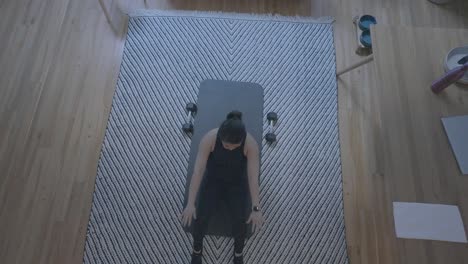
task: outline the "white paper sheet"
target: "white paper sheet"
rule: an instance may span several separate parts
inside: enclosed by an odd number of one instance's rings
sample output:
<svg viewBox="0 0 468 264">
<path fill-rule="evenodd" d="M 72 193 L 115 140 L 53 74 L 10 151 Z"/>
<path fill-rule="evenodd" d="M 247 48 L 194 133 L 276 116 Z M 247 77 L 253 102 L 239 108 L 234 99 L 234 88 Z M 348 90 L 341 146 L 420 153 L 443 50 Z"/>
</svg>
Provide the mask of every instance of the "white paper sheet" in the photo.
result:
<svg viewBox="0 0 468 264">
<path fill-rule="evenodd" d="M 457 162 L 462 174 L 468 174 L 468 115 L 463 116 L 458 116 L 441 118 L 451 146 L 456 158 Z"/>
<path fill-rule="evenodd" d="M 394 214 L 394 218 L 397 237 L 401 238 L 420 239 L 434 240 L 467 243 L 467 240 L 465 230 L 459 210 L 457 206 L 449 205 L 433 204 L 415 203 L 393 202 Z"/>
</svg>

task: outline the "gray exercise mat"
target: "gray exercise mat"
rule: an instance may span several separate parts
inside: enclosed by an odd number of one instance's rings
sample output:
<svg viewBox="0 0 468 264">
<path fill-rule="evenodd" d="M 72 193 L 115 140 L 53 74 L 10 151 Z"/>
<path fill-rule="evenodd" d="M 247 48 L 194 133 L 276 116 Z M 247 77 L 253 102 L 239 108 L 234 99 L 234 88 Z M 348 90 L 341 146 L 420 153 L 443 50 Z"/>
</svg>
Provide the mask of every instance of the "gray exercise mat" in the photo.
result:
<svg viewBox="0 0 468 264">
<path fill-rule="evenodd" d="M 243 114 L 242 118 L 246 126 L 247 132 L 251 134 L 261 146 L 262 138 L 263 94 L 263 88 L 259 85 L 254 83 L 213 80 L 206 80 L 201 83 L 199 90 L 197 105 L 198 109 L 194 122 L 194 132 L 192 136 L 189 162 L 184 203 L 184 208 L 187 202 L 190 184 L 199 144 L 203 136 L 209 131 L 218 127 L 226 117 L 227 113 L 233 110 L 241 111 Z M 227 207 L 224 206 L 211 217 L 207 231 L 207 235 L 228 236 L 232 236 L 232 222 Z M 251 206 L 250 196 L 249 194 L 247 209 L 249 214 Z M 250 227 L 247 233 L 248 238 L 251 234 Z M 203 180 L 201 187 L 205 184 Z M 190 231 L 187 227 L 185 230 Z"/>
<path fill-rule="evenodd" d="M 442 118 L 442 121 L 451 146 L 456 158 L 457 162 L 462 174 L 468 174 L 468 115 L 463 116 L 448 117 Z"/>
</svg>

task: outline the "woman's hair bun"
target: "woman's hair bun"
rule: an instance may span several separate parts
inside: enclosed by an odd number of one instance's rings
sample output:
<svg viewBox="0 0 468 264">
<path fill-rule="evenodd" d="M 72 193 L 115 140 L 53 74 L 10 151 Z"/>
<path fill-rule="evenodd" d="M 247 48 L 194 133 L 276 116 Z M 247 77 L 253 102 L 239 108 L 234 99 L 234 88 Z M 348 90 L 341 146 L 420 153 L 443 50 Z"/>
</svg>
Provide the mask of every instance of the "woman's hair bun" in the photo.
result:
<svg viewBox="0 0 468 264">
<path fill-rule="evenodd" d="M 231 119 L 236 120 L 234 119 L 242 120 L 242 112 L 236 110 L 229 112 L 226 118 L 227 120 Z"/>
</svg>

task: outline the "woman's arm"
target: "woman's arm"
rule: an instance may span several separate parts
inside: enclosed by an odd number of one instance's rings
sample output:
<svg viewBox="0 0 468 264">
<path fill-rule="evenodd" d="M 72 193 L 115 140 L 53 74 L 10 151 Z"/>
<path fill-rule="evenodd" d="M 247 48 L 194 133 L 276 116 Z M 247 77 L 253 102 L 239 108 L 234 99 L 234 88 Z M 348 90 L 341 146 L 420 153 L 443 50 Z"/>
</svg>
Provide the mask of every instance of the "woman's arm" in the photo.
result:
<svg viewBox="0 0 468 264">
<path fill-rule="evenodd" d="M 205 171 L 208 158 L 213 146 L 213 140 L 216 135 L 215 130 L 212 130 L 205 135 L 202 139 L 199 145 L 199 148 L 190 185 L 187 206 L 192 205 L 192 207 L 195 203 L 196 196 L 199 189 L 200 184 Z"/>
<path fill-rule="evenodd" d="M 257 143 L 253 137 L 249 133 L 246 140 L 247 152 L 247 169 L 249 186 L 251 197 L 252 202 L 252 206 L 260 206 L 259 195 L 259 181 L 258 183 L 259 175 L 260 164 L 259 153 L 259 148 Z"/>
</svg>

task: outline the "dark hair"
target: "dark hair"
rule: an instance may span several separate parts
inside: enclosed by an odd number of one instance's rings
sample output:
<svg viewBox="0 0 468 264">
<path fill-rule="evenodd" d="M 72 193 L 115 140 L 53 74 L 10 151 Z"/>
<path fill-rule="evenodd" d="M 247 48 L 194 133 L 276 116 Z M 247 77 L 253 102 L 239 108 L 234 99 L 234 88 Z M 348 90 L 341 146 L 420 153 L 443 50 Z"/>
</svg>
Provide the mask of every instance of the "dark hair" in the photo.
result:
<svg viewBox="0 0 468 264">
<path fill-rule="evenodd" d="M 242 121 L 242 113 L 238 111 L 231 111 L 227 116 L 225 121 L 221 125 L 218 132 L 220 137 L 223 142 L 234 144 L 240 144 L 245 137 L 246 133 L 245 125 Z"/>
</svg>

